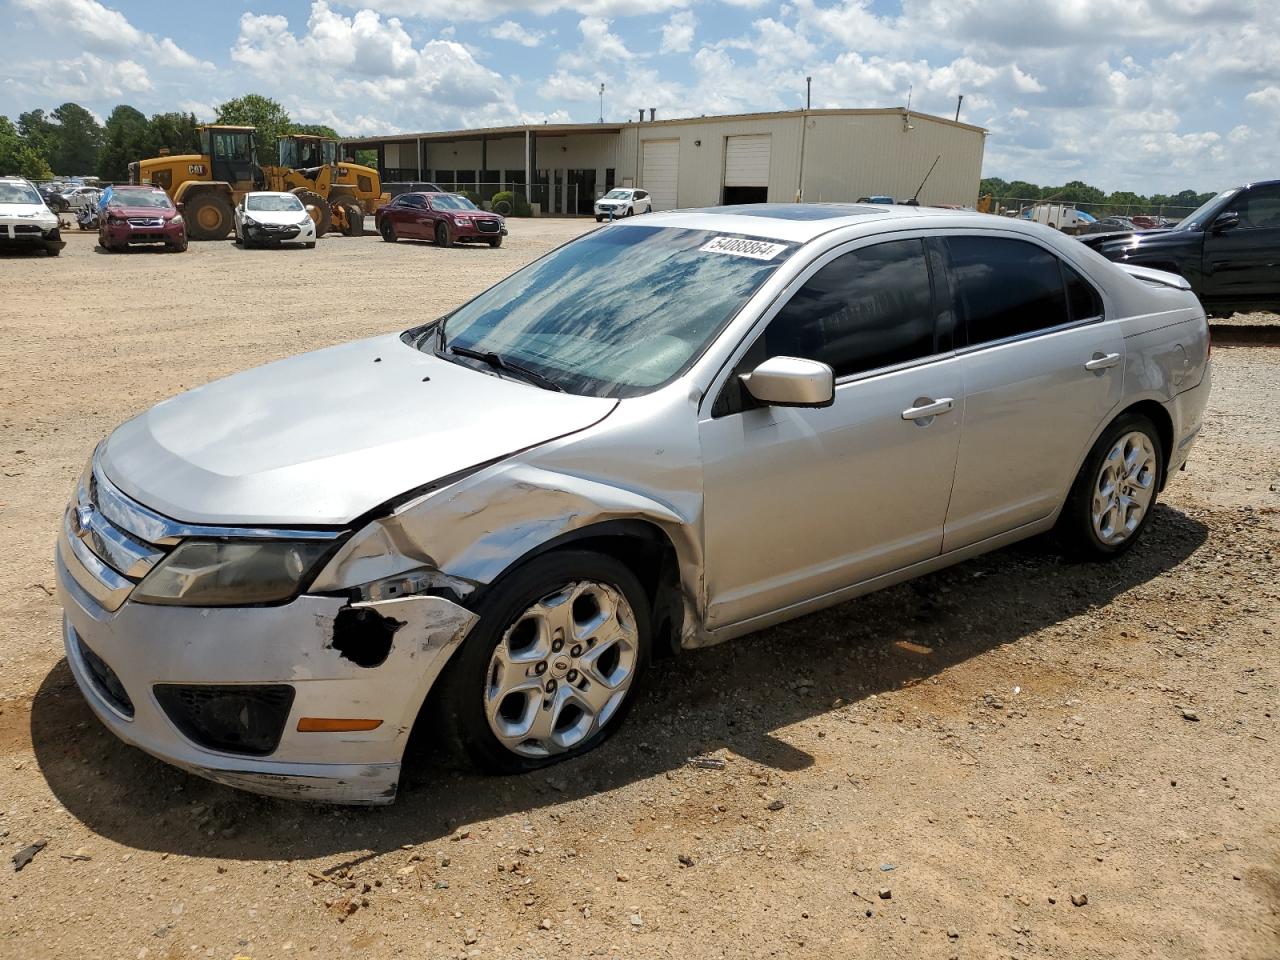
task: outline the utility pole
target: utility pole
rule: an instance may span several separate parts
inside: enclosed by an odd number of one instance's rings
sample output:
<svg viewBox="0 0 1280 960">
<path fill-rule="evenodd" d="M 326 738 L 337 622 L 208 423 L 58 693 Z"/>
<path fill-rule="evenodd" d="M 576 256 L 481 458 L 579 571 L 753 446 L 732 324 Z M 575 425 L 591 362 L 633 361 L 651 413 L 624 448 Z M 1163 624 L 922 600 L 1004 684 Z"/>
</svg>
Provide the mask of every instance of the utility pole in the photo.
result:
<svg viewBox="0 0 1280 960">
<path fill-rule="evenodd" d="M 811 95 L 812 77 L 807 75 L 806 80 L 806 111 L 811 110 Z"/>
<path fill-rule="evenodd" d="M 600 102 L 600 109 L 599 122 L 603 125 L 603 97 L 605 89 L 605 85 L 602 81 L 599 88 Z"/>
<path fill-rule="evenodd" d="M 960 94 L 958 98 L 955 116 L 956 123 L 957 121 L 958 123 L 964 95 Z"/>
</svg>

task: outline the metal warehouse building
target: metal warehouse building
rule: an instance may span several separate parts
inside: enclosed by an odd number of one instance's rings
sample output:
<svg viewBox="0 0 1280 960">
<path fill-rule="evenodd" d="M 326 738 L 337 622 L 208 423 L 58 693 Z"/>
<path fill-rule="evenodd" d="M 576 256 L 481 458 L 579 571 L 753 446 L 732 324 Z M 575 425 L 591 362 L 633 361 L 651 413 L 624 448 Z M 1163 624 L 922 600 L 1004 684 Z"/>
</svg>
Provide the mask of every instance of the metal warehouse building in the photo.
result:
<svg viewBox="0 0 1280 960">
<path fill-rule="evenodd" d="M 502 188 L 525 194 L 546 214 L 591 214 L 594 200 L 614 186 L 635 186 L 651 192 L 656 210 L 746 202 L 847 201 L 879 195 L 910 199 L 934 163 L 938 162 L 918 198 L 925 204 L 975 205 L 978 194 L 986 131 L 980 127 L 897 108 L 777 112 L 621 123 L 550 124 L 394 135 L 346 140 L 344 156 L 358 149 L 376 149 L 382 180 L 391 183 L 435 182 L 449 189 L 473 189 L 486 200 Z"/>
</svg>

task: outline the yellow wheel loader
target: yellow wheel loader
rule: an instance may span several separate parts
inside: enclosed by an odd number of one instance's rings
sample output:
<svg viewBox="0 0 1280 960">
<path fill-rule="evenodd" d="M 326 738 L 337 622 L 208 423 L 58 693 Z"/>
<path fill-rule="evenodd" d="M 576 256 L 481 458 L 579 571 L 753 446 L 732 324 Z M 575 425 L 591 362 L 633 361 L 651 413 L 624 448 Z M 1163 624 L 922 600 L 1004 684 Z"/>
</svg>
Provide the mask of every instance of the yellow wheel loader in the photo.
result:
<svg viewBox="0 0 1280 960">
<path fill-rule="evenodd" d="M 378 171 L 363 166 L 336 162 L 337 141 L 307 136 L 283 136 L 278 146 L 282 163 L 276 166 L 260 166 L 257 159 L 256 128 L 246 126 L 208 125 L 198 128 L 201 154 L 156 157 L 130 163 L 130 178 L 132 183 L 147 183 L 161 187 L 182 210 L 191 240 L 216 240 L 228 238 L 234 230 L 233 209 L 245 193 L 260 190 L 292 192 L 303 202 L 316 224 L 318 237 L 336 228 L 350 236 L 363 233 L 363 217 L 390 199 L 382 191 Z"/>
</svg>

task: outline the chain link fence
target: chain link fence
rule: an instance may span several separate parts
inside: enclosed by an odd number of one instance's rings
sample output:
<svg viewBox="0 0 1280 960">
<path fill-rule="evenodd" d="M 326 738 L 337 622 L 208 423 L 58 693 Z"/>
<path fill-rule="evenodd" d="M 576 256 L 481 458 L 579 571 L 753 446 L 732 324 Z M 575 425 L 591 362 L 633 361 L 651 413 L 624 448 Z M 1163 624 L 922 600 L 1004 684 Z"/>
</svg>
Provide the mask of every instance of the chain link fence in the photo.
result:
<svg viewBox="0 0 1280 960">
<path fill-rule="evenodd" d="M 1164 225 L 1174 224 L 1197 208 L 1193 206 L 1142 203 L 1132 204 L 1077 202 L 1059 199 L 1034 199 L 1010 197 L 994 198 L 989 212 L 1000 215 L 1011 216 L 1025 215 L 1037 207 L 1058 207 L 1073 208 L 1084 213 L 1097 220 L 1119 217 L 1129 219 L 1136 217 L 1157 219 Z"/>
</svg>

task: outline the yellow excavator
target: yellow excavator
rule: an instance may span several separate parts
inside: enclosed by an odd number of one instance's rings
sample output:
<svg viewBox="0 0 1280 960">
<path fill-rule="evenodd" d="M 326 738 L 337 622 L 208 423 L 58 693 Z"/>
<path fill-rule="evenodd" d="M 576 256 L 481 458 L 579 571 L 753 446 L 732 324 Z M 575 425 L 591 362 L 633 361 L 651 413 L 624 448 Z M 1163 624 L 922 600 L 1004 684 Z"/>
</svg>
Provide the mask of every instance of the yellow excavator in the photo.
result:
<svg viewBox="0 0 1280 960">
<path fill-rule="evenodd" d="M 130 182 L 156 185 L 166 191 L 175 204 L 182 204 L 189 237 L 196 240 L 219 240 L 230 236 L 234 228 L 233 209 L 245 193 L 260 190 L 291 192 L 298 196 L 315 223 L 318 237 L 334 229 L 352 237 L 363 234 L 363 217 L 391 199 L 383 193 L 378 172 L 370 167 L 337 161 L 337 140 L 307 135 L 288 135 L 278 140 L 279 165 L 260 166 L 257 158 L 256 127 L 206 124 L 198 129 L 201 154 L 162 156 L 130 163 Z"/>
</svg>

